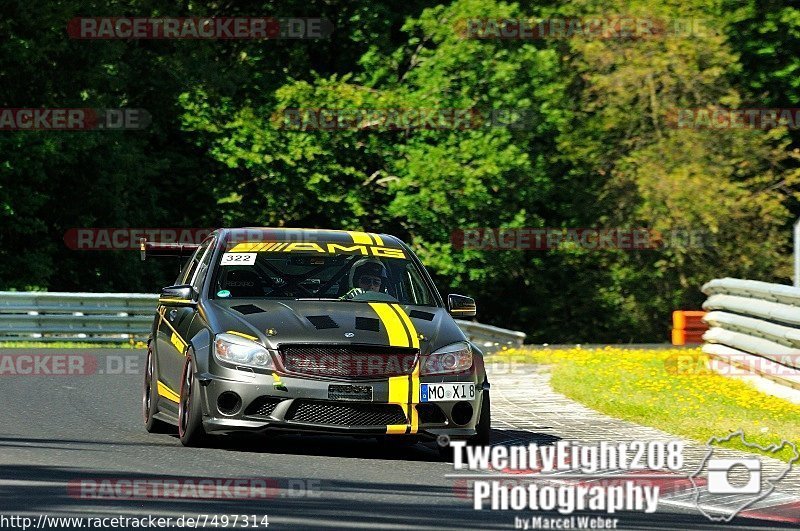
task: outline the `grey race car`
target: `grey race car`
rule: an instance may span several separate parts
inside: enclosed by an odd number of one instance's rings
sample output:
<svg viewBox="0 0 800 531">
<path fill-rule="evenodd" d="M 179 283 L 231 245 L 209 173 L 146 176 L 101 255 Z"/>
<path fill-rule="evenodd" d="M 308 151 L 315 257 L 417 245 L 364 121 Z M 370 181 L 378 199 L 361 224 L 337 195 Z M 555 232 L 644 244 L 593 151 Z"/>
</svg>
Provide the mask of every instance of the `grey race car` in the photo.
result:
<svg viewBox="0 0 800 531">
<path fill-rule="evenodd" d="M 162 289 L 148 347 L 143 398 L 144 420 L 148 431 L 161 431 L 169 424 L 176 425 L 183 445 L 201 445 L 210 434 L 278 430 L 382 436 L 409 441 L 445 436 L 487 445 L 490 427 L 489 386 L 481 352 L 465 336 L 452 317 L 475 316 L 475 301 L 465 296 L 449 295 L 446 307 L 426 270 L 406 244 L 391 235 L 347 231 L 257 228 L 217 230 L 199 245 L 141 243 L 142 256 L 188 257 L 174 285 Z"/>
</svg>

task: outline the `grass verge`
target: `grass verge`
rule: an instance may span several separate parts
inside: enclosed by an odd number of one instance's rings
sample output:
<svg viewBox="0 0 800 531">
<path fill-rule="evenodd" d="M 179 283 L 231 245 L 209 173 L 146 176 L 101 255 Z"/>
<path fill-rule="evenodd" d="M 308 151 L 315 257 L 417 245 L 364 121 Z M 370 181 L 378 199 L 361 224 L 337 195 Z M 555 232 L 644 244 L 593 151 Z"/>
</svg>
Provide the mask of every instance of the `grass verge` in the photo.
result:
<svg viewBox="0 0 800 531">
<path fill-rule="evenodd" d="M 640 350 L 606 347 L 601 349 L 583 349 L 579 348 L 543 350 L 511 349 L 493 354 L 500 360 L 513 363 L 532 363 L 549 365 L 552 371 L 551 384 L 554 390 L 600 412 L 704 443 L 712 436 L 723 436 L 742 428 L 748 441 L 764 446 L 787 440 L 800 446 L 800 405 L 762 393 L 746 382 L 721 375 L 706 368 L 707 357 L 698 349 Z M 778 453 L 759 452 L 788 462 L 794 454 L 786 448 Z M 736 440 L 723 446 L 754 452 Z"/>
</svg>

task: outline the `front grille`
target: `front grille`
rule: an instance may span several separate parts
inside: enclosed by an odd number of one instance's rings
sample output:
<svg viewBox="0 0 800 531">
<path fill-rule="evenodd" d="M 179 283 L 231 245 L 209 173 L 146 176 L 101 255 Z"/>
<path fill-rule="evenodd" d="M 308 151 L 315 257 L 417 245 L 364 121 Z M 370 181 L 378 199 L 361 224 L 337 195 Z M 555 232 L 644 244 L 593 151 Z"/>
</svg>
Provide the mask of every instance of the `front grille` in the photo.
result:
<svg viewBox="0 0 800 531">
<path fill-rule="evenodd" d="M 286 346 L 280 352 L 283 365 L 286 370 L 293 373 L 314 376 L 353 378 L 383 378 L 411 374 L 417 357 L 417 350 L 406 348 L 396 348 L 349 346 L 336 347 L 320 346 Z"/>
<path fill-rule="evenodd" d="M 391 404 L 347 404 L 302 400 L 297 400 L 287 416 L 287 420 L 312 424 L 342 426 L 383 426 L 393 424 L 406 424 L 407 420 L 400 406 Z"/>
<path fill-rule="evenodd" d="M 276 407 L 283 399 L 266 396 L 262 396 L 255 399 L 247 408 L 244 414 L 247 416 L 262 416 L 266 417 L 271 415 Z"/>
</svg>

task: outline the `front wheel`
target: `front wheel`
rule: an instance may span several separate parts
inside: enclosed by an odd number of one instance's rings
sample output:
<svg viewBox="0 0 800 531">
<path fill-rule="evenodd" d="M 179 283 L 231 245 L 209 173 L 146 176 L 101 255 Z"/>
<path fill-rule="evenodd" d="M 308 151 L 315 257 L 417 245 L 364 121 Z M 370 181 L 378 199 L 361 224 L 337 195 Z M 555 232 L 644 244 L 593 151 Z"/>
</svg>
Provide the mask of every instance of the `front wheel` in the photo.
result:
<svg viewBox="0 0 800 531">
<path fill-rule="evenodd" d="M 468 444 L 475 446 L 487 446 L 490 444 L 491 422 L 491 409 L 489 392 L 484 389 L 481 406 L 480 416 L 476 428 L 477 434 L 468 440 Z"/>
<path fill-rule="evenodd" d="M 200 399 L 199 384 L 194 375 L 191 351 L 187 355 L 183 370 L 181 382 L 178 422 L 179 439 L 184 446 L 201 446 L 207 441 L 207 435 L 202 424 L 202 410 Z"/>
</svg>

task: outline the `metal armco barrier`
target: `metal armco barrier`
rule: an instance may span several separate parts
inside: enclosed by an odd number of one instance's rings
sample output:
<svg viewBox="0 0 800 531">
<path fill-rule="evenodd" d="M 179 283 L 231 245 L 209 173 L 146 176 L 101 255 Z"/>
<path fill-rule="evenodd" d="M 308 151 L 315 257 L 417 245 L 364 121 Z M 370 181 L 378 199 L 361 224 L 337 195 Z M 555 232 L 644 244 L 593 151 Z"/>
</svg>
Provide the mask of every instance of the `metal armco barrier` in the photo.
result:
<svg viewBox="0 0 800 531">
<path fill-rule="evenodd" d="M 146 339 L 150 331 L 155 310 L 158 303 L 158 294 L 117 293 L 0 292 L 0 341 L 22 340 L 47 341 L 120 342 Z M 521 345 L 527 335 L 523 333 L 468 321 L 457 320 L 458 325 L 473 342 L 486 347 L 512 345 Z"/>
<path fill-rule="evenodd" d="M 522 332 L 505 329 L 493 326 L 470 321 L 456 320 L 457 324 L 469 339 L 480 346 L 487 347 L 517 346 L 521 346 L 526 338 L 526 334 Z"/>
<path fill-rule="evenodd" d="M 17 340 L 55 341 L 71 340 L 97 342 L 123 342 L 131 339 L 144 339 L 149 333 L 158 299 L 158 294 L 112 293 L 7 292 L 0 292 L 0 341 Z"/>
<path fill-rule="evenodd" d="M 712 280 L 702 287 L 703 293 L 709 296 L 702 308 L 708 312 L 703 319 L 711 328 L 702 336 L 706 343 L 702 350 L 711 356 L 792 387 L 800 388 L 800 288 L 757 281 L 726 278 Z"/>
</svg>

